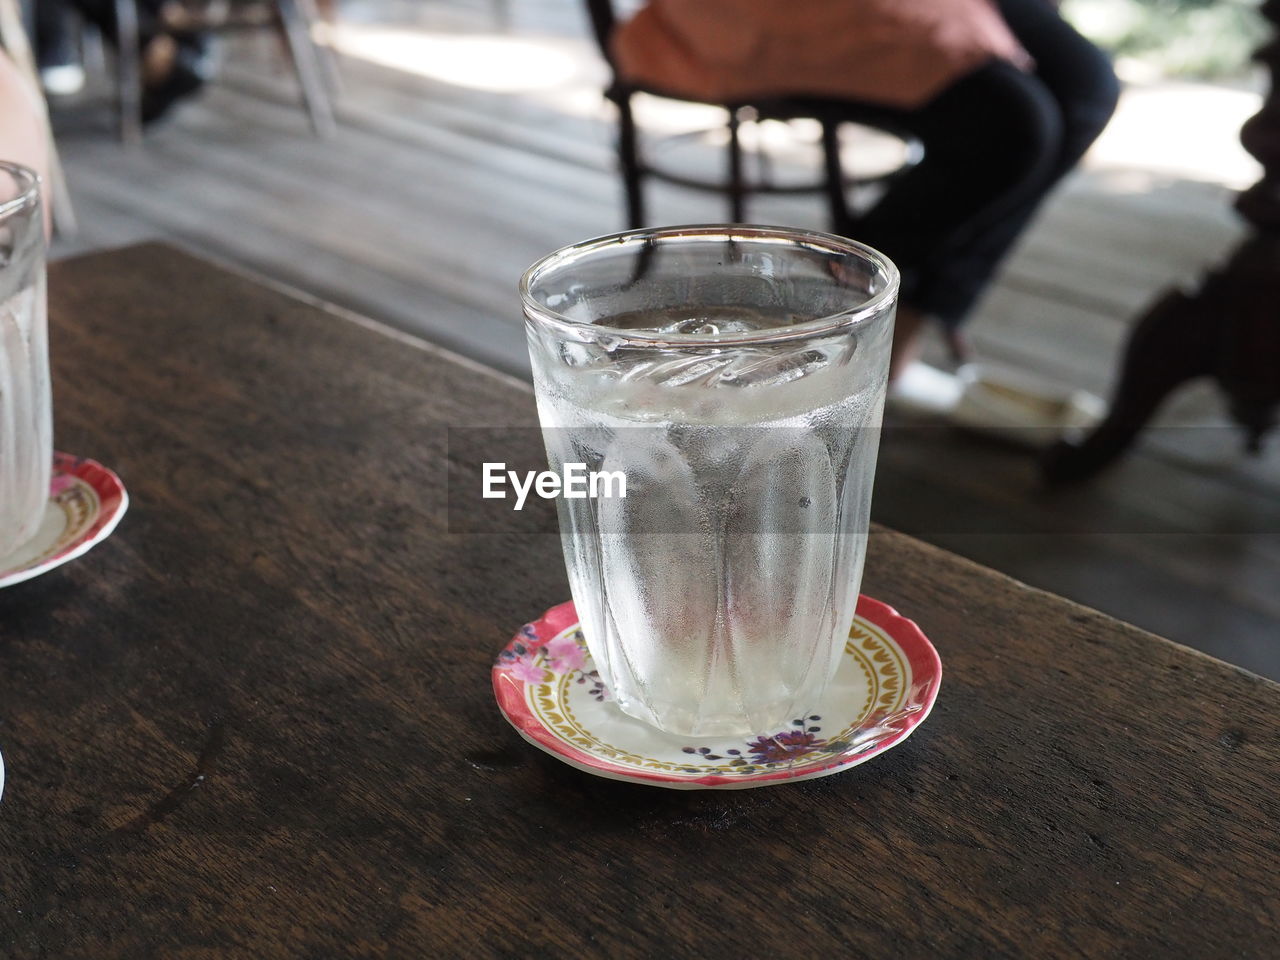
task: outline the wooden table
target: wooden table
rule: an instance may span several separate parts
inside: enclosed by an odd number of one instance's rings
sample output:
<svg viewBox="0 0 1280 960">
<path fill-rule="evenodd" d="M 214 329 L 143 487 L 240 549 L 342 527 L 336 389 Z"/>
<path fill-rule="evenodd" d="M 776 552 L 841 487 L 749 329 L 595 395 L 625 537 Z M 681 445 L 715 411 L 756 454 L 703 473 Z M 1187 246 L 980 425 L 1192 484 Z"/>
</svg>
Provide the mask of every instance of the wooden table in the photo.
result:
<svg viewBox="0 0 1280 960">
<path fill-rule="evenodd" d="M 873 535 L 865 589 L 918 620 L 943 654 L 945 681 L 932 718 L 898 749 L 837 777 L 736 793 L 678 793 L 593 779 L 523 744 L 494 708 L 489 662 L 518 625 L 568 595 L 555 539 L 544 534 L 460 534 L 446 529 L 446 430 L 450 425 L 533 423 L 532 396 L 518 382 L 154 244 L 57 264 L 50 275 L 58 446 L 115 466 L 134 498 L 130 513 L 110 540 L 63 569 L 0 593 L 0 740 L 10 777 L 0 808 L 0 956 L 67 958 L 694 956 L 897 957 L 1280 957 L 1280 687 L 889 531 Z"/>
</svg>

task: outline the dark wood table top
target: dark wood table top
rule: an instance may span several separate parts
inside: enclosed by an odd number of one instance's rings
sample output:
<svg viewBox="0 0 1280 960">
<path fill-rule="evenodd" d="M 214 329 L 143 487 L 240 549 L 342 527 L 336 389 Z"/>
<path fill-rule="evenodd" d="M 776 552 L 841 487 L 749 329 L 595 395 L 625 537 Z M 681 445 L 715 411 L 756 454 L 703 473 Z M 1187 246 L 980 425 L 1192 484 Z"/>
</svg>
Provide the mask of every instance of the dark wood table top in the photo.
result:
<svg viewBox="0 0 1280 960">
<path fill-rule="evenodd" d="M 115 535 L 77 562 L 0 593 L 0 743 L 10 776 L 0 808 L 0 955 L 7 957 L 532 957 L 537 956 L 1280 957 L 1280 687 L 912 540 L 883 530 L 872 536 L 865 590 L 919 620 L 944 660 L 943 690 L 931 718 L 902 746 L 826 780 L 741 792 L 674 792 L 595 779 L 523 743 L 496 710 L 488 680 L 491 660 L 518 626 L 569 595 L 555 539 L 544 534 L 460 534 L 446 528 L 446 448 L 449 426 L 534 423 L 532 395 L 515 381 L 156 244 L 55 264 L 50 279 L 57 446 L 114 466 L 130 489 L 133 505 Z"/>
</svg>

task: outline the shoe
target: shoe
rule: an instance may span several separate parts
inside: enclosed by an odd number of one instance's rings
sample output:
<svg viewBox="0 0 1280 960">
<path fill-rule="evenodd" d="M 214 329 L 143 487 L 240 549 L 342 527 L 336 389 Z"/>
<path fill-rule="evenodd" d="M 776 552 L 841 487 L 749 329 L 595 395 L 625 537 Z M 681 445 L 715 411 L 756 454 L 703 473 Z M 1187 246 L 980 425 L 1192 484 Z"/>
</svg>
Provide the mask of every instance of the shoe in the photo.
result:
<svg viewBox="0 0 1280 960">
<path fill-rule="evenodd" d="M 1047 448 L 1062 439 L 1085 432 L 1097 425 L 1105 417 L 1106 405 L 1101 399 L 1089 393 L 1050 382 L 1023 371 L 985 363 L 973 363 L 961 367 L 957 374 L 961 386 L 959 399 L 950 413 L 950 421 L 957 426 L 1038 449 Z"/>
<path fill-rule="evenodd" d="M 44 67 L 40 68 L 40 76 L 41 86 L 48 95 L 57 97 L 66 96 L 71 96 L 78 93 L 84 88 L 86 81 L 86 74 L 82 65 L 74 63 L 69 63 Z"/>
<path fill-rule="evenodd" d="M 937 416 L 947 416 L 955 409 L 963 390 L 963 384 L 957 376 L 920 362 L 913 362 L 889 385 L 887 401 L 889 407 L 896 412 L 910 415 Z"/>
</svg>

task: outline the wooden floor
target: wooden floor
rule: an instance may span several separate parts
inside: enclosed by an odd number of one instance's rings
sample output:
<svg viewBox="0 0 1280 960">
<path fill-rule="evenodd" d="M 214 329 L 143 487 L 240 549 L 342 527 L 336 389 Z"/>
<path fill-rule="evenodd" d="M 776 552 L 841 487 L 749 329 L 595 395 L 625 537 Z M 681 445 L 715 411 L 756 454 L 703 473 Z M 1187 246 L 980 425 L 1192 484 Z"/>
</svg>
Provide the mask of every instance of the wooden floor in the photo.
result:
<svg viewBox="0 0 1280 960">
<path fill-rule="evenodd" d="M 514 285 L 526 264 L 559 245 L 620 228 L 620 191 L 612 165 L 610 121 L 598 97 L 599 70 L 577 4 L 548 0 L 416 3 L 368 0 L 343 4 L 344 84 L 339 136 L 327 143 L 312 139 L 272 37 L 245 38 L 230 46 L 222 80 L 131 152 L 114 141 L 110 103 L 92 96 L 59 111 L 56 122 L 83 231 L 55 248 L 56 256 L 159 237 L 255 270 L 523 376 L 528 369 Z M 1280 440 L 1256 460 L 1245 457 L 1212 389 L 1196 387 L 1183 394 L 1134 456 L 1087 488 L 1055 493 L 1040 488 L 1033 458 L 1018 450 L 928 423 L 897 422 L 884 441 L 874 512 L 878 520 L 1257 672 L 1280 679 Z M 1145 302 L 1171 282 L 1192 282 L 1241 236 L 1224 182 L 1095 162 L 1065 184 L 1009 263 L 970 327 L 980 355 L 1105 394 L 1129 321 Z M 652 192 L 654 222 L 724 220 L 721 199 L 660 186 Z M 823 207 L 816 199 L 770 197 L 751 205 L 752 220 L 823 227 Z M 702 123 L 700 114 L 652 108 L 645 116 L 655 129 Z M 685 158 L 694 166 L 713 163 L 718 155 L 708 147 Z M 855 163 L 874 151 L 852 142 Z M 411 29 L 380 37 L 388 24 Z"/>
</svg>

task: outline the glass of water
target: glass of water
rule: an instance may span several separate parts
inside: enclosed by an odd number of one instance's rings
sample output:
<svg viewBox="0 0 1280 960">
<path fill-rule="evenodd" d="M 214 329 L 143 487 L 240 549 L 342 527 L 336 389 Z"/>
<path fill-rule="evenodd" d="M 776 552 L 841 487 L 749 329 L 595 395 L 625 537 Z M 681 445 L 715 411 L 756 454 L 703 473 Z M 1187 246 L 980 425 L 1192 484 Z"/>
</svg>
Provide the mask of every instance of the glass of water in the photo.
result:
<svg viewBox="0 0 1280 960">
<path fill-rule="evenodd" d="M 0 161 L 0 562 L 33 536 L 39 526 L 49 494 L 52 454 L 51 394 L 47 345 L 45 291 L 45 247 L 38 178 L 32 170 Z"/>
<path fill-rule="evenodd" d="M 860 586 L 899 275 L 886 256 L 836 236 L 779 228 L 709 225 L 630 232 L 564 248 L 533 265 L 520 283 L 540 421 L 551 468 L 605 478 L 557 499 L 561 536 L 575 606 L 599 676 L 622 711 L 674 735 L 693 736 L 765 733 L 813 711 L 834 672 L 851 626 Z"/>
</svg>

